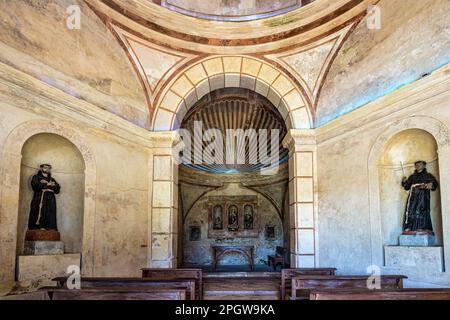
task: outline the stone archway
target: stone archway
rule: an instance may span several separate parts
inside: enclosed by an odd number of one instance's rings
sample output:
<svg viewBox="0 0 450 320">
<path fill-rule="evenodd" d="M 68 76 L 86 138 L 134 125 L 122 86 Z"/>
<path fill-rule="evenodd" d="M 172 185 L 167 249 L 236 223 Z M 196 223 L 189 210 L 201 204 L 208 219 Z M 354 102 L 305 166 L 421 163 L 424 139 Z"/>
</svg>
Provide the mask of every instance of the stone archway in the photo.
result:
<svg viewBox="0 0 450 320">
<path fill-rule="evenodd" d="M 8 137 L 4 145 L 1 169 L 3 179 L 7 182 L 2 184 L 0 191 L 0 244 L 2 248 L 0 256 L 0 267 L 1 272 L 0 284 L 11 285 L 14 281 L 15 269 L 18 213 L 19 207 L 18 198 L 20 183 L 21 154 L 23 146 L 28 139 L 35 135 L 42 133 L 51 133 L 67 139 L 79 150 L 85 163 L 85 182 L 83 244 L 82 249 L 83 264 L 82 271 L 83 275 L 94 275 L 94 228 L 96 181 L 96 167 L 94 155 L 82 138 L 82 134 L 69 123 L 60 121 L 56 122 L 45 120 L 36 120 L 23 123 L 16 127 Z"/>
<path fill-rule="evenodd" d="M 381 266 L 384 265 L 383 242 L 382 235 L 379 180 L 378 167 L 379 160 L 388 141 L 397 134 L 409 129 L 419 129 L 429 133 L 434 137 L 437 143 L 439 157 L 438 162 L 440 170 L 440 177 L 444 178 L 450 175 L 450 165 L 441 159 L 450 158 L 450 131 L 444 124 L 434 118 L 423 116 L 414 116 L 397 121 L 393 123 L 381 134 L 377 138 L 370 151 L 368 159 L 369 197 L 369 207 L 371 231 L 372 264 Z M 446 215 L 450 207 L 450 201 L 447 197 L 443 196 L 441 200 L 442 214 L 442 222 L 445 265 L 450 265 L 450 239 L 447 235 L 450 229 L 450 216 Z M 450 181 L 444 179 L 440 179 L 441 194 L 444 195 L 450 193 Z"/>
<path fill-rule="evenodd" d="M 161 95 L 156 105 L 152 126 L 153 131 L 170 131 L 178 128 L 184 116 L 193 105 L 205 95 L 215 90 L 223 88 L 242 88 L 252 90 L 265 97 L 276 107 L 282 116 L 288 129 L 308 129 L 312 127 L 312 118 L 310 110 L 300 88 L 288 76 L 265 61 L 254 57 L 244 56 L 215 56 L 207 58 L 188 67 L 172 80 Z"/>
</svg>

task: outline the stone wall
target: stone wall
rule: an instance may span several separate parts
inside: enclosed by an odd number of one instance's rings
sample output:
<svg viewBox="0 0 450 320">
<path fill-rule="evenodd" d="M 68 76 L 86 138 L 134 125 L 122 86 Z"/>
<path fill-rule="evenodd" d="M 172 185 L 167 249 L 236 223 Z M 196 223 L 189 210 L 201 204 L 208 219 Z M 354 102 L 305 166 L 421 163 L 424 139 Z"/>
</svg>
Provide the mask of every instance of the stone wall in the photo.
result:
<svg viewBox="0 0 450 320">
<path fill-rule="evenodd" d="M 450 23 L 448 17 L 450 2 L 446 0 L 401 0 L 397 1 L 387 0 L 382 0 L 377 3 L 380 9 L 381 29 L 367 29 L 366 18 L 361 22 L 347 40 L 332 65 L 322 90 L 317 108 L 316 121 L 316 127 L 324 124 L 395 90 L 402 86 L 413 82 L 448 63 L 450 59 Z"/>
<path fill-rule="evenodd" d="M 147 127 L 149 123 L 148 105 L 139 80 L 125 53 L 113 35 L 95 13 L 81 0 L 29 0 L 25 1 L 2 1 L 0 16 L 0 61 L 17 68 L 50 85 L 78 98 L 91 102 L 97 106 L 143 127 Z M 80 29 L 70 29 L 65 25 L 69 15 L 66 10 L 71 6 L 78 6 L 80 10 Z"/>
</svg>

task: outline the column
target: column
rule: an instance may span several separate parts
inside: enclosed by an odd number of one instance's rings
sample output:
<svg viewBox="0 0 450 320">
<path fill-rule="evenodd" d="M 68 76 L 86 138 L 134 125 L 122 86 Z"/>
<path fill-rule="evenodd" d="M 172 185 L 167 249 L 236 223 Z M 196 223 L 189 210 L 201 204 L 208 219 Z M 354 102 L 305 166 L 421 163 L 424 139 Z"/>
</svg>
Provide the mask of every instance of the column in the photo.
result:
<svg viewBox="0 0 450 320">
<path fill-rule="evenodd" d="M 289 151 L 289 196 L 290 228 L 290 239 L 291 267 L 296 268 L 312 268 L 318 266 L 317 253 L 317 196 L 315 192 L 317 183 L 317 168 L 316 170 L 317 149 L 315 137 L 315 131 L 310 129 L 291 129 L 284 139 L 283 144 Z"/>
<path fill-rule="evenodd" d="M 150 199 L 149 233 L 149 239 L 148 266 L 154 268 L 176 268 L 178 262 L 177 257 L 178 229 L 178 164 L 174 156 L 174 147 L 179 140 L 178 134 L 174 131 L 168 132 L 153 132 L 152 137 L 151 150 L 149 159 L 150 179 L 149 197 Z"/>
</svg>

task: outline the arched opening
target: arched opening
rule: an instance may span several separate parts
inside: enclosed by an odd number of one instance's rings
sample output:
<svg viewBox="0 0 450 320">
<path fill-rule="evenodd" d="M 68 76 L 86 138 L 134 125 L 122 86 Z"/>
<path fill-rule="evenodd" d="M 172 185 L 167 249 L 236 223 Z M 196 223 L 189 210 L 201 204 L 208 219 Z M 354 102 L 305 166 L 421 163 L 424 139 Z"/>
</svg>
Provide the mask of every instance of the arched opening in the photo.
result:
<svg viewBox="0 0 450 320">
<path fill-rule="evenodd" d="M 402 228 L 406 205 L 409 193 L 402 188 L 401 183 L 403 176 L 410 176 L 414 171 L 414 163 L 419 160 L 427 161 L 426 170 L 439 180 L 439 169 L 438 146 L 434 136 L 422 129 L 408 129 L 397 133 L 391 137 L 385 145 L 379 160 L 380 207 L 383 245 L 398 245 L 398 237 L 403 232 Z M 431 216 L 433 227 L 437 240 L 437 245 L 442 245 L 443 241 L 440 189 L 438 188 L 435 192 L 431 192 Z"/>
<path fill-rule="evenodd" d="M 31 179 L 38 171 L 41 164 L 47 163 L 52 165 L 52 177 L 61 185 L 61 192 L 56 196 L 57 216 L 57 226 L 61 236 L 61 240 L 64 244 L 64 253 L 82 253 L 85 187 L 85 165 L 83 157 L 77 147 L 64 137 L 55 134 L 45 133 L 41 133 L 33 136 L 28 139 L 23 146 L 20 174 L 19 211 L 17 228 L 17 254 L 20 255 L 24 253 L 24 248 L 25 234 L 27 230 L 30 211 L 30 205 L 33 195 L 33 191 L 31 187 Z"/>
<path fill-rule="evenodd" d="M 268 255 L 276 255 L 277 247 L 285 249 L 286 256 L 285 263 L 289 264 L 289 247 L 284 247 L 289 238 L 289 209 L 286 202 L 288 183 L 288 151 L 280 145 L 287 131 L 284 121 L 278 111 L 268 99 L 251 90 L 239 88 L 223 88 L 209 93 L 197 102 L 184 117 L 179 131 L 185 143 L 189 139 L 191 147 L 183 149 L 183 160 L 179 167 L 178 181 L 179 185 L 179 216 L 178 261 L 180 266 L 189 267 L 200 267 L 206 270 L 248 271 L 251 259 L 257 270 L 268 270 Z M 240 143 L 238 130 L 245 134 Z M 225 248 L 237 249 L 224 252 L 217 252 Z M 267 142 L 262 138 L 263 132 L 267 134 Z M 261 147 L 262 143 L 267 143 L 265 151 Z M 248 256 L 250 251 L 246 250 L 252 250 L 252 258 Z"/>
</svg>

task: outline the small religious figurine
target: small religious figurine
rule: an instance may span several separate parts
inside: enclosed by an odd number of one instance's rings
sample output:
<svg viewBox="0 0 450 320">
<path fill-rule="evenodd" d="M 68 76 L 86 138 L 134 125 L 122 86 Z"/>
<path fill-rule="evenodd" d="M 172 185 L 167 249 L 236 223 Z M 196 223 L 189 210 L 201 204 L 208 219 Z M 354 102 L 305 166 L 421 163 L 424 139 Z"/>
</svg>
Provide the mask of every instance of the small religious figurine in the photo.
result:
<svg viewBox="0 0 450 320">
<path fill-rule="evenodd" d="M 201 238 L 201 228 L 198 226 L 191 226 L 190 229 L 190 241 L 199 241 Z"/>
<path fill-rule="evenodd" d="M 425 234 L 434 235 L 430 212 L 430 190 L 435 191 L 438 187 L 438 183 L 435 177 L 426 170 L 426 161 L 417 161 L 415 164 L 415 171 L 409 178 L 403 177 L 402 186 L 407 190 L 409 190 L 409 194 L 406 207 L 405 218 L 403 229 L 403 234 L 409 235 L 414 234 Z"/>
<path fill-rule="evenodd" d="M 34 192 L 30 207 L 30 212 L 28 226 L 29 231 L 38 229 L 43 230 L 53 230 L 57 231 L 57 213 L 55 193 L 56 194 L 60 193 L 60 186 L 51 175 L 51 165 L 47 164 L 42 164 L 37 174 L 32 177 L 31 185 Z"/>
<path fill-rule="evenodd" d="M 244 208 L 244 229 L 253 229 L 253 207 L 250 205 L 245 205 Z"/>
<path fill-rule="evenodd" d="M 213 229 L 218 230 L 222 229 L 223 227 L 223 221 L 222 206 L 218 205 L 215 205 L 213 209 Z"/>
<path fill-rule="evenodd" d="M 236 206 L 234 205 L 233 205 L 229 207 L 228 212 L 228 229 L 233 231 L 238 229 L 238 211 Z"/>
</svg>

